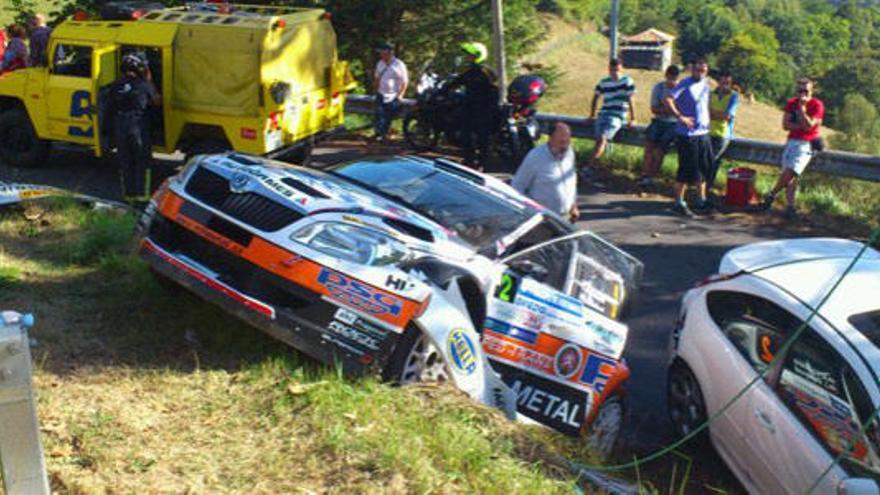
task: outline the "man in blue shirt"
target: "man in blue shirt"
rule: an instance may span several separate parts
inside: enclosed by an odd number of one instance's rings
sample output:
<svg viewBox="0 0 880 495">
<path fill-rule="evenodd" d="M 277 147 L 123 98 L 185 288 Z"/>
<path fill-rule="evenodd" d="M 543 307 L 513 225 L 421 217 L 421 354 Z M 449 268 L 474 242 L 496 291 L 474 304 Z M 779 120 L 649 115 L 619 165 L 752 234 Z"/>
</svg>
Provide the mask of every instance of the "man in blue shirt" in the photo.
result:
<svg viewBox="0 0 880 495">
<path fill-rule="evenodd" d="M 678 123 L 676 129 L 679 167 L 676 175 L 674 211 L 684 216 L 692 217 L 693 213 L 686 204 L 685 195 L 688 185 L 696 186 L 699 194 L 699 200 L 695 209 L 704 211 L 709 207 L 706 198 L 706 179 L 710 176 L 713 158 L 711 142 L 709 137 L 710 117 L 709 109 L 711 92 L 708 75 L 708 66 L 705 59 L 699 58 L 692 64 L 692 75 L 682 80 L 665 98 L 665 104 Z"/>
<path fill-rule="evenodd" d="M 578 219 L 577 195 L 577 179 L 575 171 L 575 155 L 571 145 L 571 130 L 566 124 L 557 122 L 553 125 L 548 142 L 531 150 L 521 164 L 511 182 L 513 188 L 572 222 Z"/>
</svg>

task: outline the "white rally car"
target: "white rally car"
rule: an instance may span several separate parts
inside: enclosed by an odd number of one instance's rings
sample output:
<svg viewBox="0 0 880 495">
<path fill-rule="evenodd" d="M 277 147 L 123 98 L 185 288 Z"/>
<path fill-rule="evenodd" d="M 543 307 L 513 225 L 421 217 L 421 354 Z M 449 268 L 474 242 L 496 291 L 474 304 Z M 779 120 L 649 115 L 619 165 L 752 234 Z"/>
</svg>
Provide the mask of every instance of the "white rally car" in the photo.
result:
<svg viewBox="0 0 880 495">
<path fill-rule="evenodd" d="M 630 373 L 622 359 L 628 329 L 616 319 L 630 299 L 642 271 L 640 262 L 589 232 L 577 232 L 567 223 L 497 180 L 444 160 L 398 157 L 352 162 L 322 172 L 235 153 L 196 157 L 156 193 L 142 220 L 141 253 L 156 274 L 181 285 L 314 358 L 355 373 L 373 369 L 392 381 L 449 380 L 476 399 L 576 436 L 591 431 L 591 440 L 602 454 L 610 450 L 619 431 L 622 414 L 621 386 Z"/>
</svg>

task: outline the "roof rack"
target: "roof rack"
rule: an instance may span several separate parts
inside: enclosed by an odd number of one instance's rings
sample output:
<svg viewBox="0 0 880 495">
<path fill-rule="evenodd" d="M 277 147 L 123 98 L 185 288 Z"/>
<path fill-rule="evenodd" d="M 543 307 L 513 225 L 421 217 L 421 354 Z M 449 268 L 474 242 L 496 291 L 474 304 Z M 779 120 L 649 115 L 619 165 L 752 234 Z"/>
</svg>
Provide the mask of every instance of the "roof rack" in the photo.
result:
<svg viewBox="0 0 880 495">
<path fill-rule="evenodd" d="M 142 17 L 140 21 L 155 22 L 170 22 L 188 24 L 203 24 L 247 26 L 264 26 L 266 22 L 276 17 L 289 17 L 311 14 L 318 17 L 326 15 L 324 10 L 315 8 L 287 7 L 257 5 L 195 2 L 191 2 L 181 7 L 175 7 L 151 11 Z"/>
</svg>

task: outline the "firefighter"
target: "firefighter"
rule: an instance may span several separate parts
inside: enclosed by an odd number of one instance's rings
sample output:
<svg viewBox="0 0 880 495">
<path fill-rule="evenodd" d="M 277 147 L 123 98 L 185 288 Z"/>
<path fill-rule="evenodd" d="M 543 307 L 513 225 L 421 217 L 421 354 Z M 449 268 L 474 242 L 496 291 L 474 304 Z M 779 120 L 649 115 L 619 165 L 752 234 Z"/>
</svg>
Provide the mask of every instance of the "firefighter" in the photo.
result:
<svg viewBox="0 0 880 495">
<path fill-rule="evenodd" d="M 462 143 L 465 164 L 473 168 L 476 164 L 481 171 L 487 165 L 489 156 L 489 143 L 494 121 L 497 117 L 499 92 L 497 77 L 494 71 L 482 63 L 487 59 L 488 51 L 484 44 L 477 42 L 462 43 L 461 48 L 465 55 L 468 66 L 466 70 L 455 78 L 450 85 L 450 89 L 462 85 L 465 89 L 462 129 Z M 479 156 L 477 161 L 474 160 L 475 148 Z"/>
<path fill-rule="evenodd" d="M 145 60 L 137 54 L 128 54 L 123 57 L 121 65 L 121 76 L 111 84 L 109 91 L 109 107 L 106 112 L 113 120 L 113 135 L 116 143 L 124 200 L 136 207 L 141 207 L 149 201 L 153 163 L 149 112 L 150 106 L 159 106 L 161 102 L 160 96 L 153 83 L 149 68 Z"/>
</svg>

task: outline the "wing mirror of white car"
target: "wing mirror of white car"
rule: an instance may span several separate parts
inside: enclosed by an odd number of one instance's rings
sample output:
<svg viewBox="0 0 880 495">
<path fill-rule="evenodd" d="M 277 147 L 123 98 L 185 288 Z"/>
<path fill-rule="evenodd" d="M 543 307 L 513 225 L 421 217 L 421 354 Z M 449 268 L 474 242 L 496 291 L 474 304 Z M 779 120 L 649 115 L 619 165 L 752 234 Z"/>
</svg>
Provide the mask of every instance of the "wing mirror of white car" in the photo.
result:
<svg viewBox="0 0 880 495">
<path fill-rule="evenodd" d="M 880 488 L 874 480 L 866 478 L 850 478 L 842 480 L 839 484 L 837 491 L 838 495 L 880 495 Z"/>
</svg>

